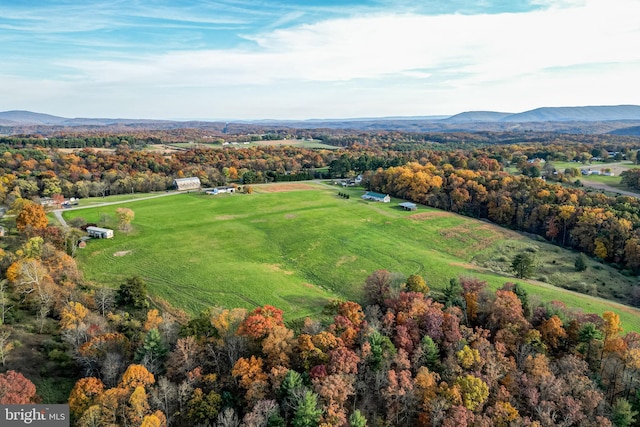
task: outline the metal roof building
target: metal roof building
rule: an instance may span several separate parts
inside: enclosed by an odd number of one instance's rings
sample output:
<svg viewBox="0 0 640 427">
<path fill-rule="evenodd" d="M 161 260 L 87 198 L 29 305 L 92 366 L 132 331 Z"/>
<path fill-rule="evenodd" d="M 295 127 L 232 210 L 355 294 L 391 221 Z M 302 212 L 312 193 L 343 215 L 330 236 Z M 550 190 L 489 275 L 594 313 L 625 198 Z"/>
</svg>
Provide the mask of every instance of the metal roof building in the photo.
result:
<svg viewBox="0 0 640 427">
<path fill-rule="evenodd" d="M 188 178 L 180 178 L 174 179 L 173 183 L 174 187 L 178 190 L 187 190 L 198 189 L 201 187 L 201 183 L 198 177 L 190 177 Z"/>
<path fill-rule="evenodd" d="M 400 203 L 399 206 L 408 211 L 413 211 L 417 210 L 417 206 L 415 203 L 407 202 L 402 202 L 404 203 Z"/>
</svg>

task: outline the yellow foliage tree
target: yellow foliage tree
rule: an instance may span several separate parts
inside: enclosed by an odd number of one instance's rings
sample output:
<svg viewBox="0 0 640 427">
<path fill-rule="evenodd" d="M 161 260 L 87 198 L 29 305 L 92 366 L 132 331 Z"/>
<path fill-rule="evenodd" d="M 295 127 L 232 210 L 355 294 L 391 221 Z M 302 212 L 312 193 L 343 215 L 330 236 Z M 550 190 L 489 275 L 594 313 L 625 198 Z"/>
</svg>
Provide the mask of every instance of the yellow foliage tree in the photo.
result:
<svg viewBox="0 0 640 427">
<path fill-rule="evenodd" d="M 79 302 L 72 302 L 74 301 L 68 303 L 66 307 L 63 308 L 61 315 L 60 326 L 62 330 L 66 330 L 75 329 L 79 327 L 84 321 L 89 312 L 90 311 Z"/>
<path fill-rule="evenodd" d="M 163 319 L 160 315 L 158 309 L 153 309 L 148 311 L 146 320 L 143 327 L 144 331 L 147 332 L 152 329 L 158 329 L 160 324 L 162 323 Z"/>
<path fill-rule="evenodd" d="M 599 258 L 603 260 L 607 258 L 608 252 L 606 246 L 602 240 L 598 238 L 598 239 L 595 240 L 595 244 L 594 255 Z"/>
<path fill-rule="evenodd" d="M 16 218 L 16 227 L 20 232 L 24 232 L 27 228 L 31 227 L 32 229 L 39 230 L 46 228 L 48 224 L 48 220 L 44 209 L 41 205 L 27 201 L 23 205 Z"/>
<path fill-rule="evenodd" d="M 128 405 L 126 413 L 128 421 L 132 425 L 141 425 L 143 420 L 148 413 L 150 409 L 146 392 L 144 386 L 137 386 L 131 395 L 128 401 Z"/>
<path fill-rule="evenodd" d="M 155 383 L 155 379 L 153 374 L 148 371 L 144 366 L 136 364 L 131 364 L 127 369 L 123 375 L 121 382 L 119 385 L 120 388 L 128 389 L 129 388 L 135 388 L 139 386 L 145 387 Z"/>
<path fill-rule="evenodd" d="M 506 427 L 510 425 L 510 422 L 516 420 L 519 416 L 519 412 L 509 402 L 499 401 L 494 406 L 493 419 L 496 427 Z"/>
<path fill-rule="evenodd" d="M 8 268 L 5 274 L 6 278 L 11 282 L 14 283 L 17 281 L 19 273 L 20 273 L 21 265 L 21 261 L 16 261 L 11 264 Z"/>
<path fill-rule="evenodd" d="M 459 387 L 463 405 L 469 410 L 473 411 L 481 407 L 489 396 L 489 388 L 487 384 L 479 378 L 472 375 L 465 375 L 467 376 L 457 378 L 456 383 Z"/>
<path fill-rule="evenodd" d="M 458 351 L 456 354 L 458 361 L 463 368 L 467 369 L 471 368 L 474 364 L 479 363 L 481 360 L 479 352 L 475 349 L 471 349 L 468 345 L 465 345 L 462 350 Z"/>
<path fill-rule="evenodd" d="M 120 230 L 127 232 L 130 230 L 130 225 L 133 220 L 135 216 L 134 211 L 128 208 L 118 208 L 115 212 L 117 217 Z"/>
<path fill-rule="evenodd" d="M 161 422 L 155 414 L 153 414 L 145 416 L 142 422 L 141 427 L 160 427 L 162 426 Z"/>
<path fill-rule="evenodd" d="M 93 377 L 87 377 L 77 381 L 70 394 L 68 402 L 71 413 L 77 418 L 83 416 L 82 414 L 86 412 L 88 408 L 95 404 L 95 401 L 101 396 L 104 391 L 104 385 L 101 380 Z"/>
</svg>

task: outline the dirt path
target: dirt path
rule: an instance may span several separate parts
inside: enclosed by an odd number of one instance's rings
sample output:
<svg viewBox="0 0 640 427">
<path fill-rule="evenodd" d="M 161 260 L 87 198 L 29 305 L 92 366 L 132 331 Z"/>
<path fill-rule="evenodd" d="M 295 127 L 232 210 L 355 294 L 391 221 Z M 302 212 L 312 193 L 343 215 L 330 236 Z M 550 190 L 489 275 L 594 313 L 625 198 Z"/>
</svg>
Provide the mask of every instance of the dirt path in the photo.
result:
<svg viewBox="0 0 640 427">
<path fill-rule="evenodd" d="M 606 168 L 611 169 L 611 171 L 615 173 L 616 176 L 618 176 L 623 172 L 630 169 L 628 165 L 628 161 L 623 162 L 609 163 L 608 163 L 592 165 L 593 169 L 598 170 L 600 166 L 602 169 Z"/>
<path fill-rule="evenodd" d="M 579 178 L 582 183 L 585 186 L 603 190 L 623 195 L 640 198 L 640 193 L 637 193 L 616 188 L 611 186 L 607 184 L 602 183 L 588 180 L 588 179 Z"/>
</svg>

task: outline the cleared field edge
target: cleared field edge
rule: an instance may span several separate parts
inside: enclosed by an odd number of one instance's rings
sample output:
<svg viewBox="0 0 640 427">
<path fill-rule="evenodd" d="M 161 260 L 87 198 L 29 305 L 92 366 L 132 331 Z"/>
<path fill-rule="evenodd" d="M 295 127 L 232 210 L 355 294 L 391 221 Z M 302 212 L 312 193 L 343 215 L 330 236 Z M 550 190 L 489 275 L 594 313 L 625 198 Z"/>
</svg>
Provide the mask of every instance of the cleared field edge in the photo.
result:
<svg viewBox="0 0 640 427">
<path fill-rule="evenodd" d="M 527 280 L 526 285 L 531 294 L 539 294 L 543 301 L 566 300 L 568 306 L 573 307 L 583 308 L 585 312 L 594 312 L 598 314 L 608 310 L 613 310 L 620 314 L 625 330 L 631 329 L 640 330 L 640 310 L 610 301 L 557 287 L 541 282 Z M 498 283 L 513 282 L 521 282 L 512 277 L 500 275 L 490 271 L 484 271 L 476 266 L 464 266 L 465 271 L 468 271 L 470 276 L 477 276 L 492 283 L 492 288 L 499 287 Z M 323 184 L 306 182 L 299 183 L 269 184 L 275 189 L 280 185 L 287 185 L 278 191 L 269 191 L 262 194 L 303 190 L 323 190 L 327 193 L 341 190 Z M 460 221 L 474 221 L 481 226 L 486 227 L 487 223 L 450 213 L 425 208 L 425 213 L 436 212 L 426 216 L 439 217 L 450 217 Z M 383 205 L 365 204 L 361 206 L 370 207 L 372 211 L 385 210 Z M 392 217 L 410 219 L 412 214 L 393 212 Z M 508 233 L 510 237 L 514 234 L 494 225 L 498 233 Z M 356 199 L 346 203 L 361 203 Z M 128 200 L 135 206 L 136 200 Z M 417 261 L 416 265 L 418 270 L 425 269 L 419 267 Z M 448 254 L 445 258 L 451 258 L 453 254 Z M 452 271 L 451 277 L 457 275 Z M 90 206 L 86 208 L 95 208 L 95 206 Z M 65 211 L 65 215 L 72 213 Z M 427 279 L 430 273 L 426 272 Z M 220 294 L 225 292 L 216 291 Z"/>
</svg>

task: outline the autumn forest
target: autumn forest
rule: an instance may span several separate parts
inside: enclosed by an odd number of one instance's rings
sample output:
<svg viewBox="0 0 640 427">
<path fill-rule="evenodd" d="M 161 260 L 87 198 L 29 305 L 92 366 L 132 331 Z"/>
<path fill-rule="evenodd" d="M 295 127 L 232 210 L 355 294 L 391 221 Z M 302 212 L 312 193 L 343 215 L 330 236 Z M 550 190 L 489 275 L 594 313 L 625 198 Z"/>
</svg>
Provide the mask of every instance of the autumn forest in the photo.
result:
<svg viewBox="0 0 640 427">
<path fill-rule="evenodd" d="M 136 129 L 118 134 L 83 133 L 31 134 L 0 137 L 0 203 L 4 206 L 0 247 L 0 403 L 69 403 L 74 426 L 355 426 L 634 426 L 640 409 L 640 334 L 624 327 L 617 312 L 589 313 L 556 301 L 542 302 L 508 278 L 497 291 L 471 274 L 452 278 L 445 288 L 431 289 L 428 271 L 399 279 L 383 265 L 367 274 L 360 301 L 330 299 L 316 316 L 289 322 L 281 308 L 265 305 L 247 308 L 213 306 L 193 316 L 148 291 L 144 275 L 132 276 L 115 288 L 85 281 L 76 257 L 88 224 L 59 224 L 49 211 L 66 200 L 173 191 L 174 178 L 198 177 L 203 187 L 230 186 L 249 194 L 253 186 L 276 182 L 317 180 L 335 186 L 337 198 L 343 181 L 360 177 L 360 187 L 425 206 L 489 222 L 572 251 L 594 262 L 612 267 L 635 281 L 640 271 L 640 200 L 633 194 L 640 189 L 640 138 L 624 136 L 559 134 L 548 132 L 419 133 L 376 131 L 265 129 L 243 126 L 233 129 L 158 131 Z M 614 191 L 589 186 L 582 170 L 623 162 L 627 165 Z M 615 293 L 615 300 L 628 306 L 640 306 L 639 285 Z M 119 233 L 135 227 L 135 212 L 123 209 L 118 212 Z M 302 139 L 317 141 L 331 148 L 310 148 L 286 143 Z M 527 271 L 514 259 L 514 275 L 526 279 Z"/>
</svg>

